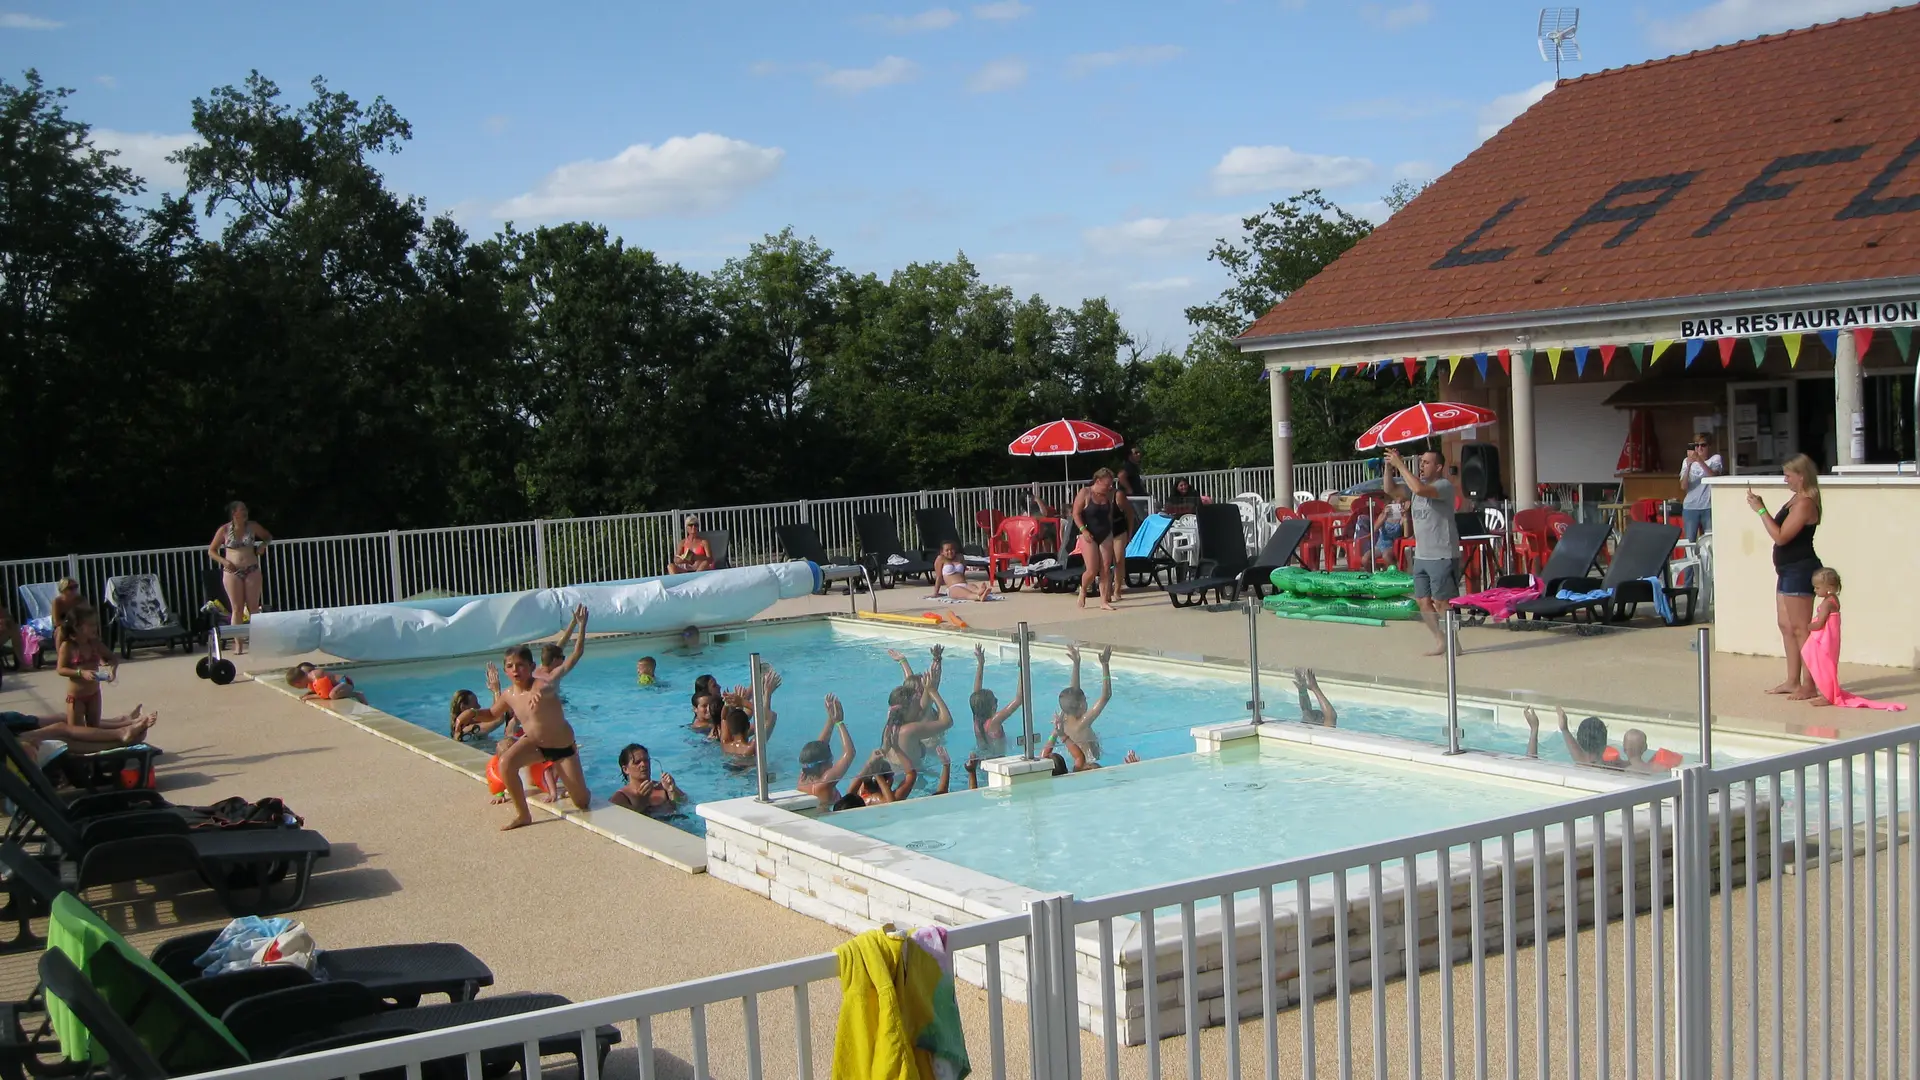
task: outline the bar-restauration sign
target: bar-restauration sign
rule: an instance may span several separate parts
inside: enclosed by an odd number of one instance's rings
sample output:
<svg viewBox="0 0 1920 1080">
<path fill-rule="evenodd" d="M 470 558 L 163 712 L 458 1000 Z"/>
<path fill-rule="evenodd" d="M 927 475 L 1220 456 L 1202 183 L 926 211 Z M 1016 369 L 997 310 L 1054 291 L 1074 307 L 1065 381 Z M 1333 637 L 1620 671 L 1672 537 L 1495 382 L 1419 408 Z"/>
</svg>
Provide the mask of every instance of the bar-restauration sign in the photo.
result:
<svg viewBox="0 0 1920 1080">
<path fill-rule="evenodd" d="M 1826 330 L 1891 327 L 1920 324 L 1920 300 L 1898 300 L 1836 307 L 1793 309 L 1735 314 L 1717 314 L 1681 321 L 1679 337 L 1683 339 L 1712 339 L 1795 333 L 1815 333 Z"/>
</svg>

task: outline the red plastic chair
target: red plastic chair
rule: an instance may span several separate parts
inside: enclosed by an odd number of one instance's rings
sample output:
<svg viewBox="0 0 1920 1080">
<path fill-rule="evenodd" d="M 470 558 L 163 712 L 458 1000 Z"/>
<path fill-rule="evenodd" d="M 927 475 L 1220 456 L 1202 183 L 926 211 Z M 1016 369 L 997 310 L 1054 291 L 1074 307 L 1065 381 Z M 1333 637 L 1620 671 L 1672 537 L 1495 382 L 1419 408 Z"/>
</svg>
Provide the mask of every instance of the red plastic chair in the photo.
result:
<svg viewBox="0 0 1920 1080">
<path fill-rule="evenodd" d="M 1332 570 L 1336 512 L 1330 503 L 1322 500 L 1309 500 L 1296 507 L 1298 514 L 1309 522 L 1310 528 L 1301 545 L 1301 557 L 1309 565 L 1324 570 Z"/>
<path fill-rule="evenodd" d="M 1051 557 L 1057 552 L 1059 544 L 1058 519 L 1040 519 L 1028 516 L 1003 516 L 989 540 L 988 551 L 990 574 L 997 578 L 1012 566 L 1029 563 L 1040 557 Z"/>
<path fill-rule="evenodd" d="M 1366 518 L 1370 520 L 1384 500 L 1378 494 L 1368 494 L 1356 498 L 1352 504 L 1346 522 L 1343 535 L 1338 544 L 1339 553 L 1344 559 L 1349 569 L 1359 570 L 1367 568 L 1374 539 L 1370 526 L 1364 534 L 1358 527 L 1361 519 Z"/>
<path fill-rule="evenodd" d="M 990 537 L 998 530 L 1000 525 L 1009 516 L 1002 511 L 991 509 L 984 509 L 976 512 L 975 517 L 976 525 L 982 532 Z"/>
</svg>

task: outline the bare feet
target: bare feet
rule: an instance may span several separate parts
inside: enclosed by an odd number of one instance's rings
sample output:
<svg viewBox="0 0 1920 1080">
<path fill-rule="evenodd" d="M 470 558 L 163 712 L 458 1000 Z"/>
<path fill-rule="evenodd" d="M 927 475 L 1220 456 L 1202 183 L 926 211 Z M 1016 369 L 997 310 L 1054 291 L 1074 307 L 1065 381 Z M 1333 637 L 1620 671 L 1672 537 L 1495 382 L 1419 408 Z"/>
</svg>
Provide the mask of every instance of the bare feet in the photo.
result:
<svg viewBox="0 0 1920 1080">
<path fill-rule="evenodd" d="M 1795 683 L 1790 682 L 1786 682 L 1764 691 L 1770 695 L 1789 695 L 1795 692 L 1797 688 Z"/>
<path fill-rule="evenodd" d="M 1112 603 L 1103 600 L 1100 606 L 1101 609 L 1107 611 L 1115 611 L 1117 610 Z"/>
<path fill-rule="evenodd" d="M 1815 707 L 1827 707 L 1831 706 L 1831 702 L 1819 694 L 1816 694 L 1808 700 L 1810 704 Z"/>
<path fill-rule="evenodd" d="M 1435 647 L 1425 652 L 1423 655 L 1432 657 L 1445 655 L 1445 645 L 1443 641 L 1437 643 Z"/>
<path fill-rule="evenodd" d="M 142 742 L 147 732 L 157 720 L 157 716 L 143 718 L 121 729 L 121 740 L 123 744 L 136 744 Z"/>
<path fill-rule="evenodd" d="M 1083 587 L 1077 594 L 1078 598 L 1078 607 L 1083 610 L 1086 606 L 1087 596 Z"/>
<path fill-rule="evenodd" d="M 530 816 L 519 816 L 501 827 L 501 831 L 508 831 L 529 826 L 533 823 Z"/>
<path fill-rule="evenodd" d="M 1816 690 L 1801 688 L 1788 695 L 1789 700 L 1804 701 L 1813 699 L 1819 696 Z"/>
</svg>

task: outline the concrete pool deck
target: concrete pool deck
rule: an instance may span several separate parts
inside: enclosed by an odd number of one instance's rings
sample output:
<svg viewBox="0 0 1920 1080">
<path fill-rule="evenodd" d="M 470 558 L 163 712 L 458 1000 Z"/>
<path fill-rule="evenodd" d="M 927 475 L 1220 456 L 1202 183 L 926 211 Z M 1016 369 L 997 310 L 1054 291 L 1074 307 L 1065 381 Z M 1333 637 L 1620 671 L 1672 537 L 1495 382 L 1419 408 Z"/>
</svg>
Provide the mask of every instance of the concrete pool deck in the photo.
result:
<svg viewBox="0 0 1920 1080">
<path fill-rule="evenodd" d="M 843 933 L 724 884 L 641 857 L 592 832 L 550 821 L 516 833 L 497 833 L 508 811 L 489 805 L 482 783 L 247 679 L 222 688 L 194 678 L 191 658 L 144 651 L 106 691 L 108 708 L 118 712 L 139 700 L 159 711 L 160 787 L 175 802 L 201 804 L 229 795 L 281 797 L 333 841 L 334 853 L 315 876 L 310 906 L 299 914 L 323 947 L 428 940 L 462 941 L 494 968 L 497 991 L 548 989 L 579 1000 L 819 953 L 845 940 Z M 1691 714 L 1695 695 L 1691 630 L 1660 628 L 1592 637 L 1475 629 L 1463 633 L 1462 684 L 1491 692 L 1537 694 L 1544 701 L 1610 703 L 1617 711 Z M 1245 662 L 1246 619 L 1233 613 L 1173 610 L 1154 592 L 1126 599 L 1118 612 L 1077 612 L 1070 597 L 1017 594 L 1004 603 L 953 608 L 978 629 L 1003 629 L 1025 618 L 1042 635 Z M 1267 667 L 1314 666 L 1326 672 L 1432 686 L 1442 678 L 1439 661 L 1418 656 L 1425 640 L 1419 626 L 1354 627 L 1261 619 L 1261 653 Z M 1907 716 L 1806 708 L 1760 693 L 1779 678 L 1779 661 L 1715 656 L 1715 698 L 1725 726 L 1773 733 L 1826 727 L 1845 735 L 1899 726 Z M 88 896 L 143 949 L 177 933 L 222 923 L 226 917 L 204 890 L 185 894 L 144 886 L 100 889 Z M 62 681 L 46 671 L 6 674 L 0 709 L 57 713 L 65 696 Z M 1860 692 L 1920 705 L 1920 672 L 1848 666 L 1842 674 Z M 33 986 L 35 956 L 0 956 L 0 992 L 17 1001 Z M 845 596 L 783 601 L 768 616 L 847 610 Z M 816 1047 L 831 1045 L 834 995 L 815 990 Z M 883 611 L 927 611 L 918 589 L 882 591 Z M 1024 1021 L 1009 1007 L 1009 1060 L 1025 1061 Z M 987 1014 L 983 997 L 970 993 L 963 1003 L 972 1035 Z M 715 1040 L 715 1069 L 737 1072 L 737 1047 Z M 631 1036 L 608 1066 L 613 1075 L 632 1075 Z M 684 1046 L 683 1025 L 659 1029 L 661 1047 Z M 281 667 L 285 660 L 242 660 L 242 669 Z M 684 1066 L 661 1058 L 662 1076 L 685 1075 Z M 772 1024 L 780 1006 L 771 999 L 762 1017 Z M 1127 1075 L 1136 1075 L 1139 1056 L 1129 1052 Z M 1208 1036 L 1209 1058 L 1220 1052 L 1216 1036 Z"/>
</svg>

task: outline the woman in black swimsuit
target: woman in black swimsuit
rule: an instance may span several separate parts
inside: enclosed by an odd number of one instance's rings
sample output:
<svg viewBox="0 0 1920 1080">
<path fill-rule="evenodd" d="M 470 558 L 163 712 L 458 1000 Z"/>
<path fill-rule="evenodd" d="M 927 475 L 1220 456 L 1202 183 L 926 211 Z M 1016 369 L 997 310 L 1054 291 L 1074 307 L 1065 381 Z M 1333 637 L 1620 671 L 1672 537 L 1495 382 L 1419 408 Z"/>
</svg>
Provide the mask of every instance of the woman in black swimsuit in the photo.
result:
<svg viewBox="0 0 1920 1080">
<path fill-rule="evenodd" d="M 1776 610 L 1785 653 L 1787 679 L 1767 692 L 1805 701 L 1818 695 L 1810 674 L 1805 668 L 1801 651 L 1809 637 L 1813 608 L 1812 574 L 1823 567 L 1812 543 L 1822 514 L 1817 468 L 1808 456 L 1800 453 L 1785 463 L 1782 470 L 1791 497 L 1771 514 L 1758 494 L 1748 490 L 1747 503 L 1757 514 L 1774 547 L 1773 560 L 1777 575 Z"/>
<path fill-rule="evenodd" d="M 1071 516 L 1080 533 L 1077 547 L 1083 558 L 1085 568 L 1078 594 L 1079 607 L 1085 608 L 1089 590 L 1098 590 L 1103 610 L 1113 610 L 1112 580 L 1106 572 L 1109 559 L 1109 539 L 1124 532 L 1126 519 L 1124 510 L 1119 507 L 1112 471 L 1103 467 L 1095 473 L 1092 483 L 1077 494 L 1072 505 Z"/>
</svg>

